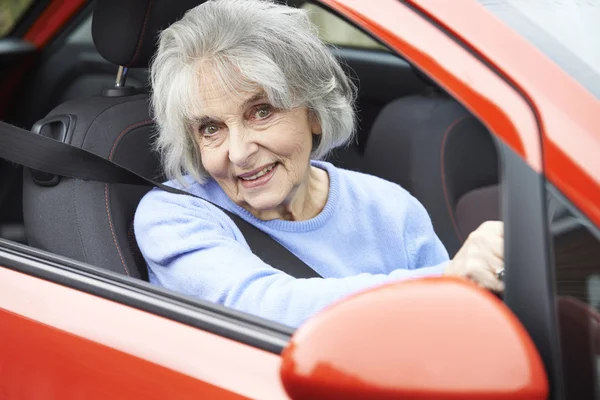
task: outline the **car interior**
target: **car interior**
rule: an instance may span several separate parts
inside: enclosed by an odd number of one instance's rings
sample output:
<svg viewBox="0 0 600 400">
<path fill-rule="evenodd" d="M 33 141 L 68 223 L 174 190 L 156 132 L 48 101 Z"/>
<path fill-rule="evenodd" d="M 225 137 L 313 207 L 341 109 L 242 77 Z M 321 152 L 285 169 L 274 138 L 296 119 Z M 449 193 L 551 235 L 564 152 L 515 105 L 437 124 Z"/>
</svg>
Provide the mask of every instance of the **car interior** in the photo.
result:
<svg viewBox="0 0 600 400">
<path fill-rule="evenodd" d="M 327 159 L 338 166 L 375 175 L 399 184 L 415 196 L 427 209 L 437 233 L 452 257 L 469 234 L 485 220 L 499 219 L 498 160 L 494 139 L 482 123 L 426 76 L 400 57 L 386 50 L 332 45 L 331 50 L 359 86 L 357 109 L 359 124 L 356 138 L 349 146 L 335 150 Z M 52 44 L 36 57 L 5 118 L 7 122 L 100 155 L 145 176 L 160 180 L 162 176 L 158 158 L 151 148 L 154 127 L 149 107 L 148 64 L 154 51 L 158 32 L 182 16 L 186 10 L 200 4 L 199 0 L 136 2 L 123 3 L 116 0 L 98 0 L 89 3 Z M 25 169 L 0 160 L 0 236 L 135 278 L 147 279 L 146 267 L 135 241 L 132 224 L 137 204 L 150 187 L 68 179 Z"/>
</svg>

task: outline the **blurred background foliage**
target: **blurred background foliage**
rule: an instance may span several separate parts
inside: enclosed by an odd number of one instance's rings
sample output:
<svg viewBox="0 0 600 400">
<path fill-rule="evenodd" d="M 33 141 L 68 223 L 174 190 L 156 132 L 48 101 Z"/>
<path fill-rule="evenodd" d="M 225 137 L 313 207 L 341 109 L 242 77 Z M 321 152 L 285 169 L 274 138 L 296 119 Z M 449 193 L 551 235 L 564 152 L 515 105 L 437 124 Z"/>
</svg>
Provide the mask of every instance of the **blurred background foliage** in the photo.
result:
<svg viewBox="0 0 600 400">
<path fill-rule="evenodd" d="M 0 37 L 5 36 L 19 20 L 32 2 L 34 0 L 0 0 Z"/>
</svg>

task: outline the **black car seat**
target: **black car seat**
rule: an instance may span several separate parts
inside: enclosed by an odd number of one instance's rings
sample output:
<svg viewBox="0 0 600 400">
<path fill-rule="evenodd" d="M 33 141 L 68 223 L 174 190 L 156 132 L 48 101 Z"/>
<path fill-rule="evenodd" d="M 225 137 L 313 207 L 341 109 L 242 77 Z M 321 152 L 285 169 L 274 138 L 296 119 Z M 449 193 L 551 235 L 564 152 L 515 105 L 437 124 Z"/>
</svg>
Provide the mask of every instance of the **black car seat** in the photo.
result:
<svg viewBox="0 0 600 400">
<path fill-rule="evenodd" d="M 379 114 L 373 126 L 365 149 L 364 172 L 376 175 L 399 184 L 414 195 L 424 206 L 429 213 L 435 230 L 451 256 L 455 254 L 469 234 L 485 220 L 499 220 L 498 158 L 493 138 L 486 128 L 463 107 L 440 90 L 433 90 L 428 93 L 400 98 L 388 104 Z"/>
<path fill-rule="evenodd" d="M 60 105 L 34 126 L 35 131 L 108 158 L 143 175 L 160 179 L 159 160 L 150 148 L 153 125 L 149 111 L 148 94 L 126 86 L 125 78 L 128 68 L 146 68 L 154 52 L 158 32 L 181 17 L 189 9 L 202 2 L 201 0 L 130 0 L 98 0 L 94 11 L 92 31 L 95 45 L 104 59 L 120 67 L 116 86 L 94 97 L 75 100 Z M 30 245 L 113 271 L 144 279 L 147 273 L 145 265 L 137 252 L 131 229 L 133 218 L 138 202 L 149 188 L 60 178 L 26 170 L 24 174 L 23 195 L 24 221 Z"/>
</svg>

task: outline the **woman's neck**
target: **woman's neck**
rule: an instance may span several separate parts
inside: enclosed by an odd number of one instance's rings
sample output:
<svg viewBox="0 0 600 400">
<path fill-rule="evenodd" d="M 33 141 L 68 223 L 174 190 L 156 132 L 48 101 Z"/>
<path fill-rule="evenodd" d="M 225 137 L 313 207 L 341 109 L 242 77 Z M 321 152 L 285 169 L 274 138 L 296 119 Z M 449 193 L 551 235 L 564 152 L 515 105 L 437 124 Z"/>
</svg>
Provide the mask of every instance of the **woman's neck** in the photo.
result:
<svg viewBox="0 0 600 400">
<path fill-rule="evenodd" d="M 329 174 L 324 170 L 310 165 L 306 179 L 290 193 L 287 200 L 275 209 L 262 212 L 260 211 L 250 211 L 254 216 L 262 220 L 267 220 L 280 219 L 290 221 L 302 221 L 311 219 L 317 216 L 324 208 L 327 202 L 329 194 Z"/>
</svg>

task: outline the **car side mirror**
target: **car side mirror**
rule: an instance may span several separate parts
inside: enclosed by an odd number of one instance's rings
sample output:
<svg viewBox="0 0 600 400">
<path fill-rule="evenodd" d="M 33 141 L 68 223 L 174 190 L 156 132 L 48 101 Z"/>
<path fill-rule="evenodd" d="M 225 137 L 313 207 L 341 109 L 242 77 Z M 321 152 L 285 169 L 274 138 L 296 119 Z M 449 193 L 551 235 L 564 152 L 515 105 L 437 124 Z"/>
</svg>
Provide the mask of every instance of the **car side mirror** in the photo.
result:
<svg viewBox="0 0 600 400">
<path fill-rule="evenodd" d="M 428 278 L 386 285 L 350 297 L 326 309 L 299 328 L 282 354 L 281 376 L 284 387 L 291 398 L 297 400 L 312 400 L 338 398 L 349 399 L 472 399 L 519 400 L 546 399 L 549 391 L 545 369 L 535 346 L 521 323 L 501 301 L 490 293 L 460 279 L 452 278 Z"/>
</svg>

